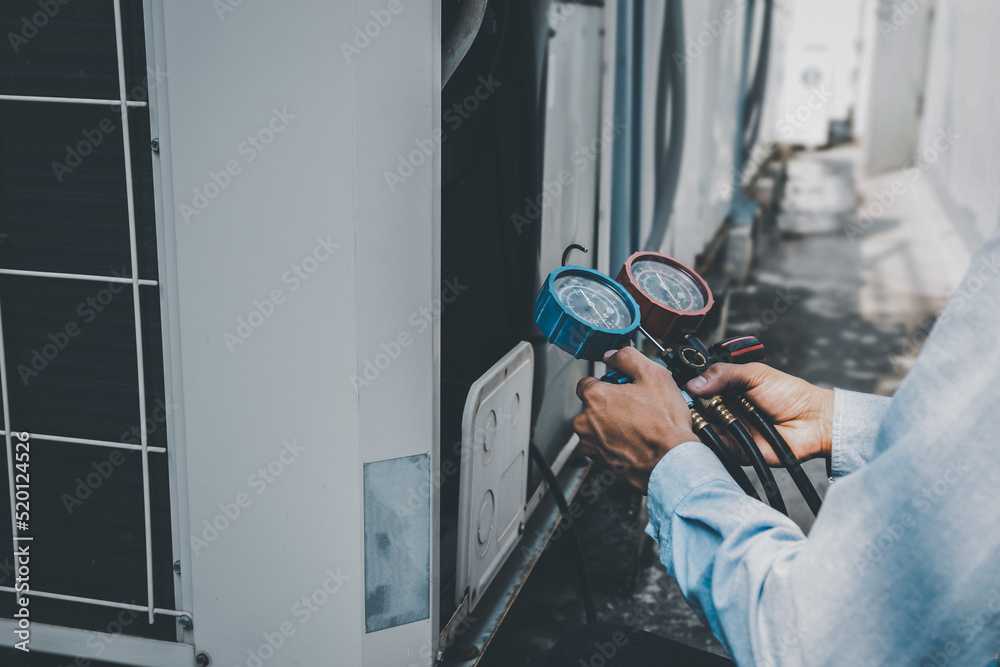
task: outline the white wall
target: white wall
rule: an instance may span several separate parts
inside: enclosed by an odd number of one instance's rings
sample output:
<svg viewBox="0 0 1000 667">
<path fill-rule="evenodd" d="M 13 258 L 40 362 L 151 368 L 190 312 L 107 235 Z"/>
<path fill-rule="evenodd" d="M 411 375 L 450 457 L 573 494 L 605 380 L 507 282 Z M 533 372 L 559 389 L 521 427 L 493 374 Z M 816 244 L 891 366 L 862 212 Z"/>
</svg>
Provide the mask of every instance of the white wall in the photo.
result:
<svg viewBox="0 0 1000 667">
<path fill-rule="evenodd" d="M 865 107 L 861 110 L 864 141 L 862 163 L 866 172 L 875 173 L 902 168 L 908 164 L 917 149 L 919 134 L 919 118 L 927 72 L 927 57 L 930 40 L 932 0 L 879 0 L 876 5 L 868 4 L 869 15 L 867 40 L 865 50 Z"/>
<path fill-rule="evenodd" d="M 1000 108 L 1000 43 L 995 37 L 1000 29 L 1000 3 L 971 0 L 938 0 L 936 4 L 918 154 L 927 166 L 926 171 L 952 221 L 971 250 L 996 231 L 1000 217 Z M 943 150 L 942 133 L 956 135 L 952 144 Z"/>
</svg>

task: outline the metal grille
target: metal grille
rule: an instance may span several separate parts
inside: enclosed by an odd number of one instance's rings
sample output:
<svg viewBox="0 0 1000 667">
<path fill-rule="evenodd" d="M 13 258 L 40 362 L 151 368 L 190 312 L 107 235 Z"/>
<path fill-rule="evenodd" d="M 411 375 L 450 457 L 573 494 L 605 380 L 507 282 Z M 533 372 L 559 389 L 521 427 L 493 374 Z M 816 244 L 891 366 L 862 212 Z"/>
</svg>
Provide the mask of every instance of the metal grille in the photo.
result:
<svg viewBox="0 0 1000 667">
<path fill-rule="evenodd" d="M 30 590 L 33 621 L 107 631 L 123 611 L 145 616 L 146 623 L 132 624 L 124 633 L 176 640 L 175 617 L 188 613 L 174 608 L 166 423 L 172 408 L 165 401 L 155 238 L 142 3 L 137 0 L 101 0 L 67 4 L 4 0 L 0 9 L 0 34 L 9 35 L 0 58 L 0 387 L 8 489 L 11 539 L 0 538 L 16 551 L 18 544 L 31 543 L 41 569 Z M 22 432 L 30 439 L 32 522 L 26 531 L 16 522 L 15 448 Z M 9 615 L 11 596 L 5 594 L 1 614 Z M 0 592 L 14 594 L 12 585 L 0 585 Z"/>
</svg>

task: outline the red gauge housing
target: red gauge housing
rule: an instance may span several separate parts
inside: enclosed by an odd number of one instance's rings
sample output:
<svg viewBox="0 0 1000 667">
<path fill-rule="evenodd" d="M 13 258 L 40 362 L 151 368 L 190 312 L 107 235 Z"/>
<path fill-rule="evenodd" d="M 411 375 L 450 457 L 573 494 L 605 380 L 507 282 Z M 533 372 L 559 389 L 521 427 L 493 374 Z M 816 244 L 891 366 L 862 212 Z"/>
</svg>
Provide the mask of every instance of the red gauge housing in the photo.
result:
<svg viewBox="0 0 1000 667">
<path fill-rule="evenodd" d="M 686 265 L 662 253 L 650 252 L 637 252 L 630 256 L 623 266 L 616 279 L 635 299 L 639 306 L 642 326 L 651 335 L 663 341 L 672 342 L 694 333 L 702 321 L 714 305 L 714 298 L 708 285 L 702 277 Z M 641 261 L 650 261 L 662 263 L 687 276 L 701 290 L 705 305 L 695 310 L 681 310 L 669 307 L 658 301 L 641 289 L 633 269 L 634 264 Z"/>
</svg>

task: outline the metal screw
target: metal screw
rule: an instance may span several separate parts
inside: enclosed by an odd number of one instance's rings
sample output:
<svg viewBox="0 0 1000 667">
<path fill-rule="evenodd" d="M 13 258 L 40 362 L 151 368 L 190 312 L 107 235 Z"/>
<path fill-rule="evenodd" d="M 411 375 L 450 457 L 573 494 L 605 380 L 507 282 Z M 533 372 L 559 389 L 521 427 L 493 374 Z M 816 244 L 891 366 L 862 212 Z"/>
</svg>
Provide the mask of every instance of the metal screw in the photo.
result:
<svg viewBox="0 0 1000 667">
<path fill-rule="evenodd" d="M 518 534 L 521 535 L 524 533 L 525 527 L 525 523 L 521 522 L 518 529 Z"/>
<path fill-rule="evenodd" d="M 183 615 L 178 618 L 178 625 L 183 629 L 187 630 L 193 628 L 193 619 L 188 615 Z"/>
<path fill-rule="evenodd" d="M 210 663 L 210 657 L 205 653 L 199 653 L 195 659 L 195 663 L 197 667 L 207 667 Z"/>
<path fill-rule="evenodd" d="M 159 152 L 160 144 L 159 140 L 158 138 L 154 138 L 151 142 L 150 146 L 152 151 L 155 152 Z"/>
<path fill-rule="evenodd" d="M 173 570 L 177 575 L 181 574 L 181 564 L 179 560 L 173 563 Z"/>
</svg>

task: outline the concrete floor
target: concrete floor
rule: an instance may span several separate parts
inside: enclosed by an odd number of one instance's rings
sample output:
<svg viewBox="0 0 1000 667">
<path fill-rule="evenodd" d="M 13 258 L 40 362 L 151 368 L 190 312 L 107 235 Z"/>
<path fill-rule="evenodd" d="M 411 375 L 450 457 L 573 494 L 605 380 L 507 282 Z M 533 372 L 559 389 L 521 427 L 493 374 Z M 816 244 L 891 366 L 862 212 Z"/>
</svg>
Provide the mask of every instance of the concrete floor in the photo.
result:
<svg viewBox="0 0 1000 667">
<path fill-rule="evenodd" d="M 785 196 L 776 225 L 762 235 L 752 275 L 745 286 L 731 293 L 727 335 L 754 334 L 766 344 L 769 364 L 819 385 L 891 395 L 910 367 L 925 333 L 963 275 L 969 256 L 940 211 L 926 182 L 906 178 L 904 192 L 889 203 L 885 193 L 901 189 L 902 171 L 868 178 L 857 175 L 858 147 L 848 146 L 831 150 L 798 154 L 789 161 Z M 480 665 L 495 667 L 540 665 L 545 652 L 561 634 L 584 621 L 568 540 L 561 540 L 546 552 Z M 722 647 L 684 602 L 675 583 L 666 573 L 649 542 L 634 586 L 601 586 L 602 572 L 595 572 L 598 621 L 634 625 L 687 644 L 724 655 Z M 792 517 L 807 532 L 813 518 L 786 473 L 775 473 Z M 804 465 L 822 495 L 827 487 L 823 461 L 812 461 Z M 790 306 L 780 314 L 773 304 L 779 299 Z"/>
</svg>

